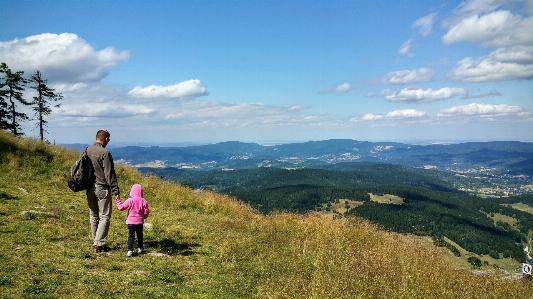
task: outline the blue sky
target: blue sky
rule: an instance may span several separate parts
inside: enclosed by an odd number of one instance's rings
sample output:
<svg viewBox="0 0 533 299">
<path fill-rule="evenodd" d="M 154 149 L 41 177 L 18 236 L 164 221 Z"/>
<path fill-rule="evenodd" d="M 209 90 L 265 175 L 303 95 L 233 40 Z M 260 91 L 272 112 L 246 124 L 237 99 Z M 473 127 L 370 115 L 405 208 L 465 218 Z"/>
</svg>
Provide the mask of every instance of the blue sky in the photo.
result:
<svg viewBox="0 0 533 299">
<path fill-rule="evenodd" d="M 468 1 L 68 1 L 4 1 L 0 2 L 0 59 L 14 71 L 24 71 L 27 76 L 39 70 L 52 88 L 64 95 L 61 105 L 49 117 L 48 140 L 58 143 L 89 143 L 99 128 L 108 128 L 115 142 L 162 144 L 191 142 L 206 143 L 234 140 L 246 142 L 281 143 L 342 138 L 366 141 L 427 142 L 450 142 L 508 140 L 533 141 L 533 1 L 472 0 Z M 24 123 L 26 136 L 38 136 L 35 121 Z M 31 88 L 24 95 L 29 100 L 33 96 Z"/>
</svg>

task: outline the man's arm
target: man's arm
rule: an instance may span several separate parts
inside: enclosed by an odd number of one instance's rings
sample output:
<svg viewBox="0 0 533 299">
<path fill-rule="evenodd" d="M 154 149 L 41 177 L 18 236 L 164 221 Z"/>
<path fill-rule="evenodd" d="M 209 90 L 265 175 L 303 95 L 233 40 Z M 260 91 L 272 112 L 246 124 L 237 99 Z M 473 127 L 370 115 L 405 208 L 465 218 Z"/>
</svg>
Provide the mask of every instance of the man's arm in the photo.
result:
<svg viewBox="0 0 533 299">
<path fill-rule="evenodd" d="M 113 194 L 120 199 L 120 190 L 118 185 L 118 181 L 116 175 L 114 167 L 114 164 L 112 156 L 110 152 L 108 152 L 106 156 L 107 156 L 104 160 L 104 170 L 106 178 L 106 180 Z"/>
</svg>

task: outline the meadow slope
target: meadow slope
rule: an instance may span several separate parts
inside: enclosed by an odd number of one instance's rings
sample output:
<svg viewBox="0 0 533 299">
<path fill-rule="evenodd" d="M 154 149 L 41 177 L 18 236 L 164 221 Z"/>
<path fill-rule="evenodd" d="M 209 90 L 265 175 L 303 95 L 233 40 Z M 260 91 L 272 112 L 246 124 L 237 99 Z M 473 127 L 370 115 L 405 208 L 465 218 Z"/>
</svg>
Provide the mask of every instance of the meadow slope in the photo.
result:
<svg viewBox="0 0 533 299">
<path fill-rule="evenodd" d="M 280 213 L 264 216 L 234 198 L 206 191 L 200 192 L 151 176 L 144 176 L 134 168 L 119 166 L 117 172 L 124 199 L 133 183 L 143 184 L 151 212 L 145 232 L 145 240 L 148 253 L 130 258 L 126 257 L 127 229 L 125 223 L 125 213 L 114 209 L 109 237 L 110 253 L 96 253 L 92 252 L 85 193 L 72 193 L 65 183 L 66 175 L 79 153 L 62 147 L 47 145 L 33 139 L 15 138 L 0 130 L 0 266 L 0 298 L 389 298 L 531 298 L 533 282 L 520 279 L 512 279 L 490 271 L 479 274 L 446 261 L 451 253 L 446 249 L 435 247 L 426 239 L 384 231 L 361 219 L 354 218 L 331 221 L 320 217 Z"/>
</svg>

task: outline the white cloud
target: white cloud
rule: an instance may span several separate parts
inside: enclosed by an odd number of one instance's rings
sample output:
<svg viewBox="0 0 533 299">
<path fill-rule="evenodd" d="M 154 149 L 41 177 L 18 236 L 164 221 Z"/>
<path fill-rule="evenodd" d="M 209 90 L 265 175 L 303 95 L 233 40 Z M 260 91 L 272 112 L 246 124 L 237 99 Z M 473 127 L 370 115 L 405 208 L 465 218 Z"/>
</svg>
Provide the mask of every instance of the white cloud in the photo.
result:
<svg viewBox="0 0 533 299">
<path fill-rule="evenodd" d="M 521 16 L 512 14 L 511 11 L 503 10 L 489 13 L 481 16 L 475 15 L 462 19 L 459 23 L 452 26 L 442 39 L 445 44 L 449 44 L 459 42 L 480 42 L 487 47 L 504 47 L 516 45 L 530 45 L 533 41 L 533 17 L 522 18 Z"/>
<path fill-rule="evenodd" d="M 154 98 L 192 98 L 202 96 L 207 94 L 206 88 L 202 86 L 200 80 L 188 80 L 174 85 L 166 86 L 160 86 L 152 85 L 144 88 L 138 85 L 128 92 L 128 95 L 137 98 L 153 99 Z"/>
<path fill-rule="evenodd" d="M 361 117 L 354 117 L 349 120 L 350 123 L 360 123 L 367 122 L 374 126 L 384 126 L 395 127 L 410 124 L 422 124 L 434 126 L 442 126 L 444 119 L 446 124 L 453 124 L 462 123 L 479 120 L 483 122 L 488 121 L 503 120 L 507 121 L 527 123 L 533 121 L 533 111 L 530 109 L 525 109 L 518 106 L 512 106 L 505 104 L 498 105 L 471 103 L 472 104 L 456 106 L 442 110 L 437 113 L 427 113 L 429 112 L 413 109 L 396 110 L 382 114 L 376 114 L 368 113 Z"/>
<path fill-rule="evenodd" d="M 383 118 L 383 115 L 377 115 L 369 113 L 370 114 L 365 114 L 362 119 L 363 120 L 367 121 L 368 120 L 378 120 Z"/>
<path fill-rule="evenodd" d="M 499 92 L 495 90 L 491 90 L 493 91 L 482 93 L 483 94 L 473 95 L 468 94 L 462 97 L 462 99 L 470 99 L 479 98 L 490 97 L 499 96 L 503 95 Z"/>
<path fill-rule="evenodd" d="M 412 109 L 405 109 L 403 110 L 397 110 L 387 113 L 386 116 L 388 118 L 407 118 L 422 117 L 426 115 L 426 112 L 418 110 Z"/>
<path fill-rule="evenodd" d="M 392 72 L 388 73 L 382 80 L 383 83 L 387 84 L 406 84 L 431 81 L 433 76 L 436 72 L 432 69 L 428 68 L 421 68 L 417 70 L 404 70 Z"/>
<path fill-rule="evenodd" d="M 49 82 L 75 83 L 82 82 L 96 82 L 107 76 L 110 70 L 114 67 L 121 61 L 129 59 L 130 51 L 119 51 L 112 47 L 108 47 L 102 50 L 97 51 L 83 39 L 79 38 L 76 34 L 68 33 L 57 34 L 45 33 L 43 34 L 30 36 L 25 38 L 6 42 L 0 42 L 0 56 L 5 63 L 14 71 L 23 71 L 29 74 L 39 70 Z"/>
<path fill-rule="evenodd" d="M 515 46 L 513 47 L 505 48 L 501 48 L 494 51 L 489 56 L 496 61 L 500 61 L 506 63 L 529 64 L 533 64 L 533 46 Z"/>
<path fill-rule="evenodd" d="M 308 126 L 321 126 L 336 123 L 339 121 L 316 115 L 308 115 L 300 112 L 301 106 L 291 106 L 287 107 L 275 106 L 270 106 L 258 103 L 241 103 L 233 104 L 220 102 L 194 101 L 189 102 L 180 102 L 178 106 L 172 112 L 168 113 L 164 116 L 165 122 L 170 122 L 174 124 L 188 127 L 192 126 L 197 127 L 213 128 L 233 126 L 263 128 L 287 127 Z"/>
<path fill-rule="evenodd" d="M 67 102 L 55 111 L 62 116 L 76 117 L 107 118 L 118 118 L 150 114 L 154 112 L 153 108 L 144 105 L 132 104 L 125 104 L 117 102 L 108 102 L 104 103 L 86 103 L 73 105 Z"/>
<path fill-rule="evenodd" d="M 309 106 L 301 105 L 292 105 L 290 106 L 289 106 L 288 110 L 291 111 L 300 111 L 305 110 L 309 108 Z"/>
<path fill-rule="evenodd" d="M 328 93 L 345 93 L 349 91 L 351 87 L 349 83 L 343 83 L 334 88 L 331 89 L 321 90 L 317 93 L 323 94 Z"/>
<path fill-rule="evenodd" d="M 441 111 L 435 116 L 440 117 L 465 116 L 476 116 L 484 118 L 489 118 L 511 116 L 527 116 L 532 115 L 526 111 L 522 108 L 518 106 L 510 106 L 506 104 L 494 105 L 489 104 L 485 104 L 471 103 L 471 104 L 452 107 Z"/>
<path fill-rule="evenodd" d="M 411 45 L 412 39 L 410 39 L 408 40 L 402 44 L 398 52 L 400 55 L 404 56 L 408 54 L 409 54 L 410 48 L 411 50 Z"/>
<path fill-rule="evenodd" d="M 454 11 L 454 14 L 460 17 L 463 16 L 469 16 L 471 15 L 485 13 L 493 11 L 499 7 L 505 0 L 470 0 L 466 1 L 462 1 Z"/>
<path fill-rule="evenodd" d="M 166 133 L 171 139 L 182 134 L 187 135 L 192 138 L 203 139 L 222 140 L 226 138 L 242 138 L 243 131 L 248 133 L 248 138 L 259 137 L 258 132 L 268 133 L 272 130 L 276 131 L 282 128 L 277 134 L 272 133 L 274 137 L 281 136 L 289 131 L 297 131 L 303 128 L 325 128 L 342 126 L 342 120 L 334 117 L 303 113 L 309 107 L 302 105 L 274 106 L 257 103 L 231 103 L 207 101 L 148 101 L 131 97 L 127 94 L 127 90 L 115 86 L 89 85 L 83 88 L 65 91 L 64 96 L 70 100 L 62 102 L 61 107 L 53 110 L 53 115 L 50 119 L 50 127 L 56 130 L 62 130 L 67 132 L 73 128 L 88 130 L 90 138 L 94 137 L 91 127 L 95 130 L 94 126 L 107 128 L 115 134 L 129 140 L 139 139 L 141 135 L 154 140 Z M 63 136 L 62 139 L 75 138 L 71 136 Z M 210 137 L 205 136 L 210 132 Z M 140 131 L 137 136 L 136 130 Z"/>
<path fill-rule="evenodd" d="M 376 94 L 372 92 L 367 93 L 367 95 L 366 96 L 371 98 L 374 97 L 385 97 L 394 94 L 395 91 L 394 91 L 390 89 L 380 91 L 378 94 Z"/>
<path fill-rule="evenodd" d="M 482 46 L 496 48 L 491 54 L 477 58 L 467 57 L 459 61 L 456 67 L 445 74 L 448 79 L 466 82 L 493 82 L 524 79 L 529 80 L 533 79 L 533 29 L 533 16 L 523 14 L 533 12 L 527 7 L 533 7 L 533 0 L 512 2 L 499 0 L 473 0 L 462 2 L 454 11 L 455 17 L 445 21 L 444 25 L 450 28 L 442 38 L 445 44 L 461 42 L 481 43 Z M 520 12 L 513 14 L 513 10 Z"/>
<path fill-rule="evenodd" d="M 102 126 L 115 127 L 124 130 L 129 127 L 150 128 L 156 135 L 159 126 L 174 128 L 211 128 L 215 129 L 231 126 L 235 127 L 264 128 L 311 126 L 326 126 L 340 123 L 339 119 L 318 115 L 311 115 L 302 112 L 310 107 L 303 105 L 274 106 L 257 103 L 230 103 L 207 101 L 148 101 L 129 96 L 127 91 L 119 87 L 100 85 L 87 85 L 78 89 L 64 90 L 64 97 L 69 101 L 63 101 L 61 107 L 53 111 L 53 121 L 56 126 L 65 123 L 76 126 L 95 124 Z"/>
<path fill-rule="evenodd" d="M 405 88 L 399 91 L 385 90 L 381 91 L 377 96 L 383 97 L 387 100 L 391 101 L 406 102 L 431 102 L 440 100 L 444 100 L 452 97 L 460 95 L 464 95 L 468 93 L 466 89 L 460 88 L 452 88 L 448 87 L 442 88 L 438 90 L 434 90 L 430 88 L 426 90 L 419 88 L 409 87 L 411 88 Z M 373 94 L 369 94 L 369 96 L 376 96 Z"/>
<path fill-rule="evenodd" d="M 81 90 L 86 89 L 88 86 L 88 84 L 80 82 L 79 83 L 71 84 L 55 84 L 52 88 L 56 90 L 55 91 L 60 93 L 72 91 Z"/>
<path fill-rule="evenodd" d="M 433 24 L 434 24 L 437 13 L 433 13 L 426 16 L 420 18 L 415 21 L 412 26 L 413 28 L 420 27 L 419 32 L 424 36 L 428 36 L 432 31 Z"/>
<path fill-rule="evenodd" d="M 525 79 L 529 80 L 533 79 L 533 47 L 517 46 L 509 48 L 500 48 L 486 56 L 481 57 L 475 60 L 469 57 L 462 59 L 457 63 L 457 67 L 447 72 L 446 77 L 452 80 L 467 82 L 505 81 L 510 80 Z"/>
<path fill-rule="evenodd" d="M 427 112 L 414 109 L 405 109 L 403 110 L 396 110 L 389 112 L 385 114 L 374 114 L 370 113 L 366 114 L 361 118 L 355 117 L 350 119 L 349 122 L 354 123 L 369 121 L 386 121 L 384 122 L 396 121 L 404 119 L 409 119 L 410 121 L 413 119 L 420 119 L 426 116 Z M 389 124 L 394 124 L 393 122 Z"/>
<path fill-rule="evenodd" d="M 59 108 L 53 109 L 50 121 L 55 123 L 55 126 L 70 126 L 74 127 L 85 123 L 94 125 L 99 124 L 103 126 L 107 124 L 117 125 L 120 121 L 125 120 L 124 126 L 138 125 L 137 121 L 143 119 L 142 122 L 150 121 L 157 114 L 159 109 L 164 109 L 167 107 L 156 107 L 145 102 L 134 102 L 133 99 L 127 96 L 125 90 L 114 86 L 110 86 L 95 84 L 90 85 L 82 84 L 77 85 L 59 85 L 54 87 L 60 87 L 64 97 Z"/>
</svg>

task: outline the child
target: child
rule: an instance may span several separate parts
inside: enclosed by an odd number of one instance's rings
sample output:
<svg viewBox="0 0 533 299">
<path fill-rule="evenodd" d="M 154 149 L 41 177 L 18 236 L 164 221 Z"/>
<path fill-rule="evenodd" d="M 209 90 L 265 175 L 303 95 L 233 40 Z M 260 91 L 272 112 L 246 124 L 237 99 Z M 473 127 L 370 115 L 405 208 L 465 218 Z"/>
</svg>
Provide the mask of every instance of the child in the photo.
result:
<svg viewBox="0 0 533 299">
<path fill-rule="evenodd" d="M 135 238 L 135 234 L 137 234 L 138 242 L 138 254 L 143 253 L 143 227 L 144 221 L 149 215 L 149 210 L 147 202 L 143 197 L 143 190 L 141 184 L 134 184 L 131 189 L 129 198 L 122 204 L 119 198 L 116 199 L 116 206 L 120 211 L 128 209 L 128 213 L 126 221 L 129 233 L 128 240 L 128 249 L 127 256 L 130 257 L 133 255 L 133 246 Z"/>
</svg>

